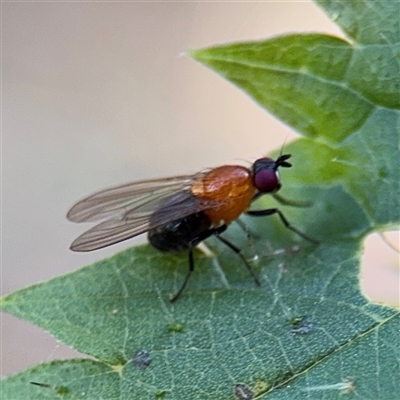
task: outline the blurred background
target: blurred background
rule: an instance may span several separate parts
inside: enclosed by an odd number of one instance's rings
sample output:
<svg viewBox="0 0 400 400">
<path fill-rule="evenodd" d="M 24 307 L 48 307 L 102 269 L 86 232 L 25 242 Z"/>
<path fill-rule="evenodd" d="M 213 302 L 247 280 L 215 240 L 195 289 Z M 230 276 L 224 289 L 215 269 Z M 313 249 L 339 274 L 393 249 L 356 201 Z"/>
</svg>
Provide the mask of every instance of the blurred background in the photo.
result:
<svg viewBox="0 0 400 400">
<path fill-rule="evenodd" d="M 142 237 L 92 253 L 74 253 L 69 250 L 70 243 L 85 227 L 66 222 L 65 213 L 76 201 L 99 189 L 133 180 L 196 172 L 204 168 L 254 159 L 292 139 L 295 133 L 263 110 L 239 90 L 184 54 L 185 50 L 230 42 L 262 39 L 291 32 L 319 32 L 342 36 L 341 32 L 314 3 L 305 1 L 224 2 L 208 3 L 160 2 L 2 3 L 2 248 L 1 287 L 3 295 L 24 287 L 74 270 L 146 239 Z M 76 356 L 75 352 L 58 343 L 42 330 L 8 315 L 1 314 L 1 375 L 7 375 L 40 362 Z M 395 305 L 399 303 L 399 257 L 377 234 L 366 240 L 363 274 L 363 289 L 373 300 Z M 398 233 L 387 236 L 398 247 Z"/>
</svg>

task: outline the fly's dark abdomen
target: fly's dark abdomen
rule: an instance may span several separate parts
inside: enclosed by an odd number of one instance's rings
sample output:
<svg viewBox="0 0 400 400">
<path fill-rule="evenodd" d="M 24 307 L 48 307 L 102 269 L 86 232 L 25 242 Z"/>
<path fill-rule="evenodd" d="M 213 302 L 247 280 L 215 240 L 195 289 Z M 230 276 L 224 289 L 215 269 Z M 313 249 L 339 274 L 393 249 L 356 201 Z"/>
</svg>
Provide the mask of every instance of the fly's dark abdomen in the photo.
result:
<svg viewBox="0 0 400 400">
<path fill-rule="evenodd" d="M 212 230 L 208 235 L 207 233 L 210 229 L 211 224 L 207 215 L 203 212 L 198 212 L 182 218 L 172 221 L 153 229 L 148 232 L 148 238 L 150 243 L 158 250 L 166 252 L 181 252 L 189 250 L 199 244 L 203 240 L 212 234 Z M 157 216 L 155 213 L 155 219 Z"/>
</svg>

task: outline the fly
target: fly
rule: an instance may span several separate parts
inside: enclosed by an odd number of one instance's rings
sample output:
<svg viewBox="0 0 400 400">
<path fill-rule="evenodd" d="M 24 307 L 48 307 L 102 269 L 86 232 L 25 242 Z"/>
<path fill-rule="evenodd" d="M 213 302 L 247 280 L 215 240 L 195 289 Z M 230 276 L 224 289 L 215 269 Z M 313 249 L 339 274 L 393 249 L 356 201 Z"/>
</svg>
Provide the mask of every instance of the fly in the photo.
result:
<svg viewBox="0 0 400 400">
<path fill-rule="evenodd" d="M 170 301 L 174 302 L 181 295 L 187 284 L 194 269 L 193 249 L 202 241 L 213 235 L 232 250 L 239 255 L 252 276 L 257 286 L 260 286 L 260 281 L 250 265 L 242 254 L 240 249 L 221 235 L 227 229 L 228 225 L 244 213 L 251 216 L 265 216 L 277 214 L 286 227 L 305 239 L 313 243 L 317 242 L 290 224 L 282 212 L 277 207 L 261 210 L 249 210 L 250 204 L 264 194 L 272 194 L 278 201 L 285 202 L 276 192 L 281 188 L 279 173 L 279 167 L 292 167 L 288 160 L 292 155 L 280 155 L 276 160 L 267 157 L 256 160 L 250 168 L 237 165 L 226 165 L 194 174 L 135 182 L 100 191 L 75 204 L 68 212 L 67 217 L 72 222 L 100 222 L 72 242 L 71 251 L 86 252 L 106 247 L 147 232 L 150 245 L 163 252 L 188 252 L 189 269 L 180 288 Z"/>
</svg>

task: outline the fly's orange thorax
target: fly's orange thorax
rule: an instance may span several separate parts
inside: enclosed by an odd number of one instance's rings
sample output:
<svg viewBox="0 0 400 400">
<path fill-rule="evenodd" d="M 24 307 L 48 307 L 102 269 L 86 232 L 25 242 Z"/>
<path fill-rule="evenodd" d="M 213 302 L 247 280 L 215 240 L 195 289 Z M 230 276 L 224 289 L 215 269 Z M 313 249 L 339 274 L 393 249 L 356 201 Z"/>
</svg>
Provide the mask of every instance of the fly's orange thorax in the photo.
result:
<svg viewBox="0 0 400 400">
<path fill-rule="evenodd" d="M 228 224 L 239 217 L 241 213 L 247 210 L 255 193 L 251 171 L 245 167 L 228 165 L 216 168 L 210 171 L 201 179 L 194 182 L 191 188 L 193 195 L 201 199 L 214 201 L 217 204 L 213 207 L 204 211 L 215 227 L 223 223 Z"/>
</svg>

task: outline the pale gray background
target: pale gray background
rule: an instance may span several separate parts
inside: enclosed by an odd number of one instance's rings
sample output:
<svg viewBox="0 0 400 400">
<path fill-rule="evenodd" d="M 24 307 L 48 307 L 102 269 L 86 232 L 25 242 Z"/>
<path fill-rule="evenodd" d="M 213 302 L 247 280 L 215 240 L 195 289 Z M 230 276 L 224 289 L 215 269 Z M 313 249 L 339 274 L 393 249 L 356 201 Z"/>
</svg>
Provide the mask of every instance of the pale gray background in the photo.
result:
<svg viewBox="0 0 400 400">
<path fill-rule="evenodd" d="M 210 166 L 255 159 L 295 136 L 290 129 L 262 110 L 243 93 L 204 67 L 182 54 L 185 50 L 236 41 L 260 39 L 290 32 L 324 32 L 342 36 L 340 32 L 318 7 L 309 1 L 265 2 L 172 3 L 127 2 L 91 3 L 2 3 L 2 142 L 2 251 L 1 282 L 3 294 L 71 271 L 144 240 L 140 238 L 89 254 L 80 254 L 69 251 L 69 244 L 85 227 L 66 222 L 65 212 L 78 199 L 104 187 L 138 179 L 194 172 Z M 6 375 L 37 363 L 76 355 L 39 329 L 7 315 L 2 315 L 1 375 Z M 376 299 L 396 303 L 398 299 L 398 256 L 376 237 L 368 246 L 365 288 Z"/>
</svg>

